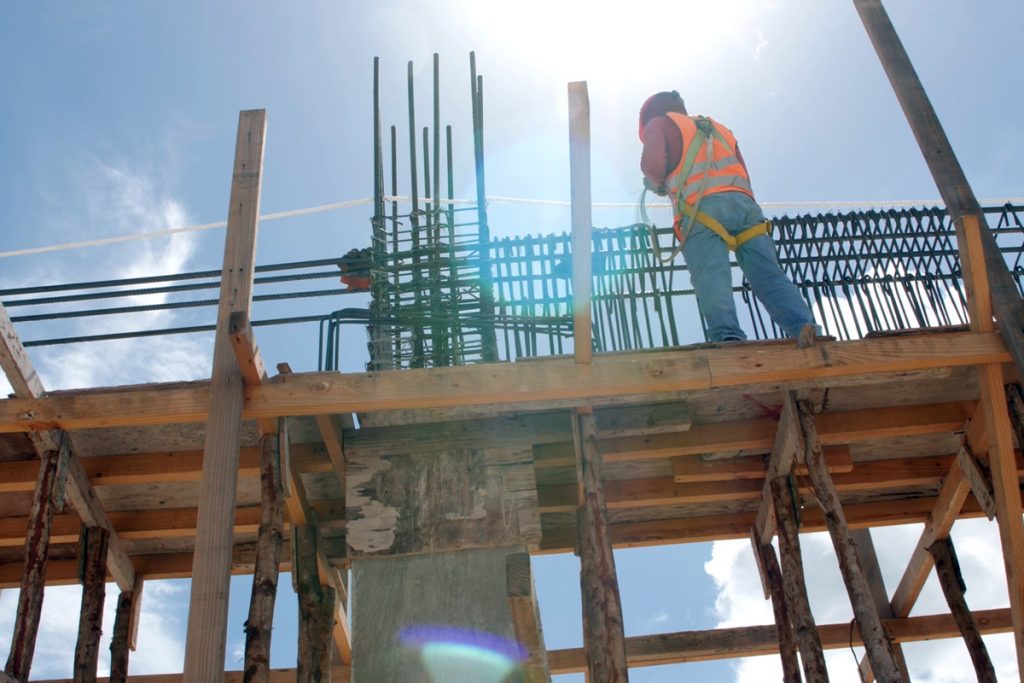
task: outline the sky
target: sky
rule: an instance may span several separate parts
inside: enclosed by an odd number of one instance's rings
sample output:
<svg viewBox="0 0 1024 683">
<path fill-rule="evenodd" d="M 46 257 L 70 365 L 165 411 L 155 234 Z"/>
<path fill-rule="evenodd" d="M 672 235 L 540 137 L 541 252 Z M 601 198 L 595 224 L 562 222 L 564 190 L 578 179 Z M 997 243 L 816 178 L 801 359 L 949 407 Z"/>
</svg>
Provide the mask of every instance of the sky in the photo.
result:
<svg viewBox="0 0 1024 683">
<path fill-rule="evenodd" d="M 678 89 L 693 113 L 709 114 L 731 126 L 740 141 L 760 201 L 770 204 L 854 201 L 886 207 L 895 199 L 935 203 L 936 189 L 851 2 L 737 0 L 654 2 L 523 0 L 517 3 L 469 2 L 212 2 L 143 3 L 112 1 L 4 3 L 0 16 L 0 253 L 221 221 L 225 218 L 238 110 L 265 107 L 268 119 L 261 211 L 267 213 L 366 198 L 372 194 L 372 59 L 381 57 L 383 120 L 407 136 L 405 74 L 410 59 L 416 65 L 418 126 L 428 124 L 430 54 L 441 54 L 442 119 L 454 127 L 456 196 L 472 197 L 468 53 L 473 49 L 484 81 L 488 195 L 514 198 L 568 200 L 567 81 L 587 80 L 591 105 L 593 201 L 634 205 L 641 189 L 636 114 L 644 98 L 659 90 Z M 1019 35 L 1024 9 L 1019 1 L 890 0 L 886 4 L 978 198 L 1024 197 L 1018 164 L 1024 153 Z M 746 542 L 617 551 L 628 635 L 770 621 Z M 115 245 L 0 258 L 0 289 L 220 267 L 222 229 Z M 212 342 L 208 334 L 176 337 L 32 349 L 30 354 L 46 386 L 54 389 L 208 377 Z M 339 254 L 369 243 L 368 206 L 262 223 L 256 263 L 273 263 Z M 181 671 L 187 582 L 153 582 L 145 591 L 142 644 L 132 661 L 132 672 Z M 551 649 L 581 645 L 576 559 L 561 556 L 534 558 L 547 644 Z M 1006 605 L 1004 579 L 989 563 L 996 542 L 991 524 L 959 522 L 954 531 L 975 608 Z M 68 588 L 47 592 L 36 677 L 67 676 L 70 671 L 78 593 Z M 773 658 L 633 670 L 632 681 L 758 681 L 775 674 Z M 804 556 L 816 558 L 810 598 L 822 621 L 842 621 L 850 616 L 826 536 L 806 539 Z M 493 234 L 540 234 L 568 229 L 568 209 L 494 202 L 489 211 Z M 317 367 L 315 329 L 262 330 L 256 335 L 268 366 L 287 361 L 297 372 Z M 968 663 L 958 641 L 907 648 L 915 681 L 959 681 Z M 900 527 L 879 532 L 876 543 L 891 590 L 917 529 Z M 126 320 L 114 315 L 88 323 L 91 331 L 183 324 L 193 314 L 158 312 Z M 228 666 L 241 668 L 237 653 L 248 588 L 244 579 L 234 580 Z M 1012 676 L 1016 666 L 1007 640 L 989 638 L 1001 675 Z M 13 590 L 0 594 L 0 650 L 9 644 Z M 634 222 L 634 208 L 594 210 L 598 226 Z M 834 680 L 855 680 L 849 651 L 829 655 Z M 342 369 L 358 370 L 363 337 L 352 329 Z M 295 644 L 275 638 L 274 666 L 291 665 Z M 315 300 L 288 309 L 321 312 L 352 303 Z M 944 610 L 941 597 L 930 583 L 920 613 Z M 45 324 L 18 327 L 26 341 L 48 334 Z M 280 620 L 289 619 L 288 590 L 282 590 Z M 279 310 L 257 305 L 254 318 Z"/>
</svg>

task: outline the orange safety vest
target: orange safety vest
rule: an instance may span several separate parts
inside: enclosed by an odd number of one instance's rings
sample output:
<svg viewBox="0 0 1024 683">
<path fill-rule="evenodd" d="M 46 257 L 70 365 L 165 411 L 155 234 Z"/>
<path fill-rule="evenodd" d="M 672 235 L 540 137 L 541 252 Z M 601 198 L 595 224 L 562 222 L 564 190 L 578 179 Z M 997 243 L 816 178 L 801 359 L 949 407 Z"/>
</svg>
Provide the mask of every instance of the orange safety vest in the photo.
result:
<svg viewBox="0 0 1024 683">
<path fill-rule="evenodd" d="M 670 111 L 667 115 L 676 125 L 682 134 L 683 148 L 679 163 L 666 179 L 667 188 L 674 200 L 676 216 L 673 227 L 680 244 L 684 242 L 694 222 L 700 223 L 718 235 L 732 251 L 754 237 L 770 234 L 769 221 L 763 221 L 734 236 L 714 218 L 699 210 L 700 200 L 706 195 L 728 191 L 739 191 L 753 197 L 749 174 L 736 154 L 736 138 L 727 127 L 707 117 L 693 117 Z M 684 231 L 683 224 L 686 217 L 690 219 Z"/>
<path fill-rule="evenodd" d="M 667 188 L 677 197 L 681 191 L 685 203 L 694 205 L 699 197 L 726 191 L 741 191 L 753 197 L 749 175 L 743 164 L 736 155 L 736 140 L 731 130 L 713 119 L 702 117 L 693 117 L 670 111 L 667 115 L 677 126 L 683 137 L 683 148 L 679 163 L 666 179 Z M 710 123 L 712 127 L 710 134 L 701 135 L 696 149 L 693 143 L 698 136 L 697 118 Z M 708 160 L 707 143 L 709 138 L 712 146 L 712 158 Z M 689 165 L 686 177 L 680 177 Z"/>
</svg>

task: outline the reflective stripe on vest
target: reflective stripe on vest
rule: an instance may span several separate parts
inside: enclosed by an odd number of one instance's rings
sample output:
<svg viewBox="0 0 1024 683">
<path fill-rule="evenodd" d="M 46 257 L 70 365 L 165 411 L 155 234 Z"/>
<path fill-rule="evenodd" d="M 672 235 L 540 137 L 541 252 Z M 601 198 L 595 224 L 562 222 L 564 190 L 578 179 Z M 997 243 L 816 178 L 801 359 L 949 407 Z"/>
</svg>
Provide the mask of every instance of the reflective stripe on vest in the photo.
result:
<svg viewBox="0 0 1024 683">
<path fill-rule="evenodd" d="M 678 198 L 680 194 L 687 204 L 695 204 L 699 196 L 726 191 L 739 191 L 753 196 L 749 175 L 736 155 L 736 141 L 731 131 L 720 123 L 706 117 L 692 117 L 670 111 L 667 115 L 676 125 L 682 134 L 683 148 L 679 164 L 669 175 L 666 183 L 671 193 Z M 708 136 L 698 126 L 697 120 L 705 121 L 710 125 L 711 149 L 711 159 L 708 159 Z"/>
</svg>

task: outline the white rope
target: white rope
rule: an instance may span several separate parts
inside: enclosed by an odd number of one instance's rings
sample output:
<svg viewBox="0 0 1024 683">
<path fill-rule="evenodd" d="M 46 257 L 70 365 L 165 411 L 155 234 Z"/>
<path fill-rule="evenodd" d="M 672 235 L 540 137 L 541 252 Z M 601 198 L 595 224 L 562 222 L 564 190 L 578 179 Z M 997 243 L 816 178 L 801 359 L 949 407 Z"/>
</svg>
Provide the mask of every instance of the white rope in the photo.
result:
<svg viewBox="0 0 1024 683">
<path fill-rule="evenodd" d="M 8 258 L 129 242 L 187 233 L 206 231 L 226 227 L 226 220 L 198 225 L 163 229 L 113 237 L 0 252 L 0 258 Z M 892 200 L 792 202 L 760 202 L 761 207 L 768 209 L 793 208 L 807 210 L 851 209 L 858 208 L 905 208 L 943 205 L 942 200 Z M 308 215 L 367 205 L 374 201 L 368 197 L 312 207 L 269 213 L 259 217 L 260 222 Z M 513 204 L 540 206 L 571 207 L 570 201 L 521 198 L 491 195 L 486 198 L 488 204 Z M 421 199 L 421 204 L 446 205 L 475 205 L 476 199 Z M 636 209 L 637 202 L 599 202 L 591 204 L 594 209 Z M 1008 203 L 1019 204 L 1024 203 L 1024 197 L 1009 198 L 989 198 L 978 201 L 983 205 L 996 206 Z M 383 197 L 386 203 L 398 202 L 411 203 L 411 196 L 396 195 Z M 671 208 L 669 202 L 648 205 L 652 208 Z"/>
</svg>

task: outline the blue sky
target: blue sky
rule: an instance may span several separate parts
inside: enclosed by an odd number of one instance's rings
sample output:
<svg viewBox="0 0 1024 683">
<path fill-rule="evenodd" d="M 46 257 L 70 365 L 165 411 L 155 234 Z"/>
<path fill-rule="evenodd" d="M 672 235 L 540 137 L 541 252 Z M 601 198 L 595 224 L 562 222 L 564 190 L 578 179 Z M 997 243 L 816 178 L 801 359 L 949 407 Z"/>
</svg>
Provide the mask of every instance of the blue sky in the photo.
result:
<svg viewBox="0 0 1024 683">
<path fill-rule="evenodd" d="M 568 198 L 566 81 L 588 80 L 592 112 L 594 201 L 631 203 L 641 191 L 635 118 L 640 102 L 657 89 L 680 89 L 692 112 L 714 115 L 735 130 L 763 202 L 925 200 L 939 196 L 851 3 L 760 1 L 632 3 L 523 0 L 517 3 L 428 2 L 346 2 L 6 3 L 0 10 L 0 252 L 223 220 L 226 210 L 238 110 L 266 107 L 269 119 L 262 201 L 263 213 L 367 197 L 372 193 L 371 58 L 381 56 L 385 123 L 397 123 L 405 140 L 405 68 L 410 59 L 417 65 L 418 126 L 427 122 L 430 54 L 442 54 L 442 119 L 455 127 L 457 196 L 472 196 L 467 52 L 475 50 L 484 82 L 489 194 L 561 201 Z M 890 0 L 886 3 L 979 198 L 1024 197 L 1018 161 L 1024 156 L 1019 31 L 1024 22 L 1023 3 Z M 749 566 L 724 543 L 619 552 L 627 630 L 632 633 L 704 628 L 741 619 L 739 593 L 714 581 L 749 578 Z M 219 267 L 224 233 L 215 230 L 196 235 L 0 260 L 0 288 Z M 143 343 L 33 350 L 32 357 L 49 388 L 202 377 L 209 373 L 209 338 L 191 337 Z M 363 207 L 261 225 L 258 264 L 314 258 L 368 244 L 369 211 Z M 535 560 L 549 647 L 578 646 L 580 628 L 574 557 Z M 151 634 L 150 662 L 174 664 L 183 619 L 172 606 L 184 603 L 184 584 L 152 591 Z M 543 233 L 568 228 L 568 210 L 494 204 L 490 217 L 495 234 Z M 257 335 L 269 366 L 286 360 L 296 371 L 315 368 L 315 330 L 267 331 Z M 744 679 L 745 672 L 722 663 L 686 665 L 692 680 Z M 633 681 L 676 681 L 679 667 L 634 671 Z M 632 222 L 633 210 L 594 210 L 596 225 Z M 70 646 L 66 658 L 48 657 L 38 664 L 58 675 L 70 668 Z M 289 665 L 290 636 L 276 640 L 275 665 Z M 322 313 L 338 303 L 318 301 L 303 305 Z M 153 315 L 145 323 L 159 326 L 181 318 Z M 40 332 L 26 325 L 21 334 L 29 340 Z"/>
</svg>

